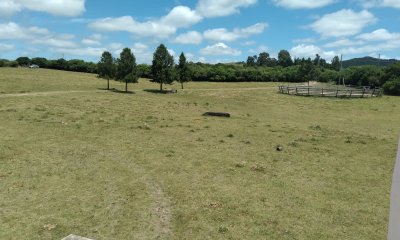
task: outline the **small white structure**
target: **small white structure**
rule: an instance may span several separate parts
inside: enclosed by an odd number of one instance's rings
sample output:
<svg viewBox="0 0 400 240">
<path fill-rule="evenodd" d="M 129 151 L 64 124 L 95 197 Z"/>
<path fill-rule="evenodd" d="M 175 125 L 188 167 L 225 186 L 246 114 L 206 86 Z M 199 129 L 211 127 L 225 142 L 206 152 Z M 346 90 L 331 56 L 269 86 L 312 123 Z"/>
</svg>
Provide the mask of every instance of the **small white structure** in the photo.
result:
<svg viewBox="0 0 400 240">
<path fill-rule="evenodd" d="M 38 65 L 34 64 L 33 64 L 28 67 L 30 68 L 40 68 Z"/>
</svg>

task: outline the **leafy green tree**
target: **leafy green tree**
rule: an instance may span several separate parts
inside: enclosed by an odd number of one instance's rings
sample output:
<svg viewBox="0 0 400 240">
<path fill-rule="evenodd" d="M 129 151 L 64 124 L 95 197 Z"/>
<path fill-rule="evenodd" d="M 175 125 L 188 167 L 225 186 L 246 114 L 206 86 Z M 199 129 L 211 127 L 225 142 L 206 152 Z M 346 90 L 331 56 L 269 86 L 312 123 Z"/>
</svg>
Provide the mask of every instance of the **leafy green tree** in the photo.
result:
<svg viewBox="0 0 400 240">
<path fill-rule="evenodd" d="M 162 44 L 161 45 L 157 47 L 156 51 L 154 52 L 151 71 L 152 71 L 153 78 L 152 81 L 160 84 L 160 91 L 163 91 L 163 84 L 170 84 L 173 82 L 174 78 L 174 59 L 169 53 L 166 47 Z"/>
<path fill-rule="evenodd" d="M 394 78 L 386 82 L 383 86 L 384 91 L 386 94 L 400 96 L 400 77 L 396 77 L 398 78 Z"/>
<path fill-rule="evenodd" d="M 111 53 L 107 51 L 104 51 L 102 55 L 97 67 L 98 67 L 98 76 L 101 78 L 107 79 L 107 90 L 109 90 L 110 84 L 109 85 L 109 80 L 114 78 L 116 72 L 114 60 Z"/>
<path fill-rule="evenodd" d="M 255 56 L 250 56 L 247 58 L 246 65 L 249 66 L 256 66 L 257 56 L 253 57 Z"/>
<path fill-rule="evenodd" d="M 188 66 L 187 60 L 183 52 L 182 52 L 179 58 L 179 62 L 178 67 L 177 65 L 178 71 L 179 81 L 181 84 L 182 89 L 184 89 L 183 83 L 191 81 L 190 80 L 190 74 Z"/>
<path fill-rule="evenodd" d="M 283 67 L 288 67 L 293 65 L 293 61 L 290 54 L 287 50 L 281 50 L 278 54 L 278 64 Z"/>
<path fill-rule="evenodd" d="M 331 67 L 333 70 L 340 71 L 341 67 L 341 63 L 340 60 L 338 56 L 336 56 L 332 59 L 331 63 Z"/>
<path fill-rule="evenodd" d="M 48 60 L 46 58 L 36 57 L 37 58 L 32 58 L 31 63 L 31 64 L 35 64 L 39 66 L 41 68 L 46 68 L 48 65 Z"/>
<path fill-rule="evenodd" d="M 129 48 L 124 48 L 120 55 L 120 57 L 117 61 L 117 67 L 116 78 L 118 81 L 125 82 L 125 91 L 128 92 L 128 83 L 137 83 L 138 81 L 136 59 L 134 55 Z"/>
<path fill-rule="evenodd" d="M 257 59 L 257 65 L 260 66 L 267 66 L 269 57 L 270 57 L 269 53 L 265 52 L 261 52 L 263 53 L 260 53 L 258 58 Z"/>
<path fill-rule="evenodd" d="M 17 61 L 20 67 L 21 66 L 29 66 L 31 62 L 30 58 L 26 57 L 20 57 L 15 60 L 16 61 Z"/>
</svg>

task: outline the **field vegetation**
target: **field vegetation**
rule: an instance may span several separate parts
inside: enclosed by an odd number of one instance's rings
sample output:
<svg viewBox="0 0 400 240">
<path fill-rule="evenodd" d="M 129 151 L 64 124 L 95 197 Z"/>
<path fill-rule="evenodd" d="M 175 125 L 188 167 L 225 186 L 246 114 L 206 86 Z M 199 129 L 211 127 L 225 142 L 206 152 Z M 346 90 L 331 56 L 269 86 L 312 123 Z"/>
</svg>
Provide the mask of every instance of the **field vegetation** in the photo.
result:
<svg viewBox="0 0 400 240">
<path fill-rule="evenodd" d="M 39 69 L 15 68 L 0 68 L 0 239 L 60 239 L 72 233 L 96 239 L 372 239 L 386 239 L 391 179 L 400 129 L 400 106 L 398 97 L 387 96 L 369 99 L 337 99 L 289 96 L 277 93 L 279 83 L 230 83 L 190 82 L 176 94 L 160 94 L 152 91 L 160 86 L 142 78 L 130 88 L 130 94 L 123 93 L 126 83 L 110 81 L 111 91 L 106 91 L 107 81 L 91 74 Z M 226 111 L 232 113 L 232 118 L 215 118 L 201 116 L 206 111 Z M 178 89 L 182 86 L 178 84 L 165 87 Z"/>
</svg>

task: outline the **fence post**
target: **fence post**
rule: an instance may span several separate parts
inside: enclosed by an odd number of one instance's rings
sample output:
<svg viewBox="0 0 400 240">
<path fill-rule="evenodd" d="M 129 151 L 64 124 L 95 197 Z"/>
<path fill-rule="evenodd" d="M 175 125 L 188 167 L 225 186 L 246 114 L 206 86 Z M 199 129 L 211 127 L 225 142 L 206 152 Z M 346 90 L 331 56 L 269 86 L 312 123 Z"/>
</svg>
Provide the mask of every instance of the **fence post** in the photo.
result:
<svg viewBox="0 0 400 240">
<path fill-rule="evenodd" d="M 324 89 L 322 87 L 322 96 L 324 96 Z"/>
<path fill-rule="evenodd" d="M 339 90 L 337 88 L 336 97 L 338 97 Z"/>
<path fill-rule="evenodd" d="M 365 90 L 367 89 L 363 88 L 362 98 L 364 98 Z"/>
<path fill-rule="evenodd" d="M 350 97 L 351 99 L 352 95 L 353 90 L 350 90 Z"/>
</svg>

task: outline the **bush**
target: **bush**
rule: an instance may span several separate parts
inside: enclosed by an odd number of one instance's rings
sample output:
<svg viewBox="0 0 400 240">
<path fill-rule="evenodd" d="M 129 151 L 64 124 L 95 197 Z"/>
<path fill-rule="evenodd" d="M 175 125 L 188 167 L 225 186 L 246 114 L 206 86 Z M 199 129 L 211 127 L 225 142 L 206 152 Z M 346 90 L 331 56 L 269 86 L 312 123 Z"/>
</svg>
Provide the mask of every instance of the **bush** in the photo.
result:
<svg viewBox="0 0 400 240">
<path fill-rule="evenodd" d="M 8 62 L 7 62 L 5 66 L 8 67 L 13 67 L 17 68 L 19 65 L 20 64 L 16 61 L 10 61 Z"/>
<path fill-rule="evenodd" d="M 383 87 L 385 94 L 391 95 L 400 96 L 400 77 L 399 77 L 392 80 L 386 82 L 383 86 Z"/>
</svg>

